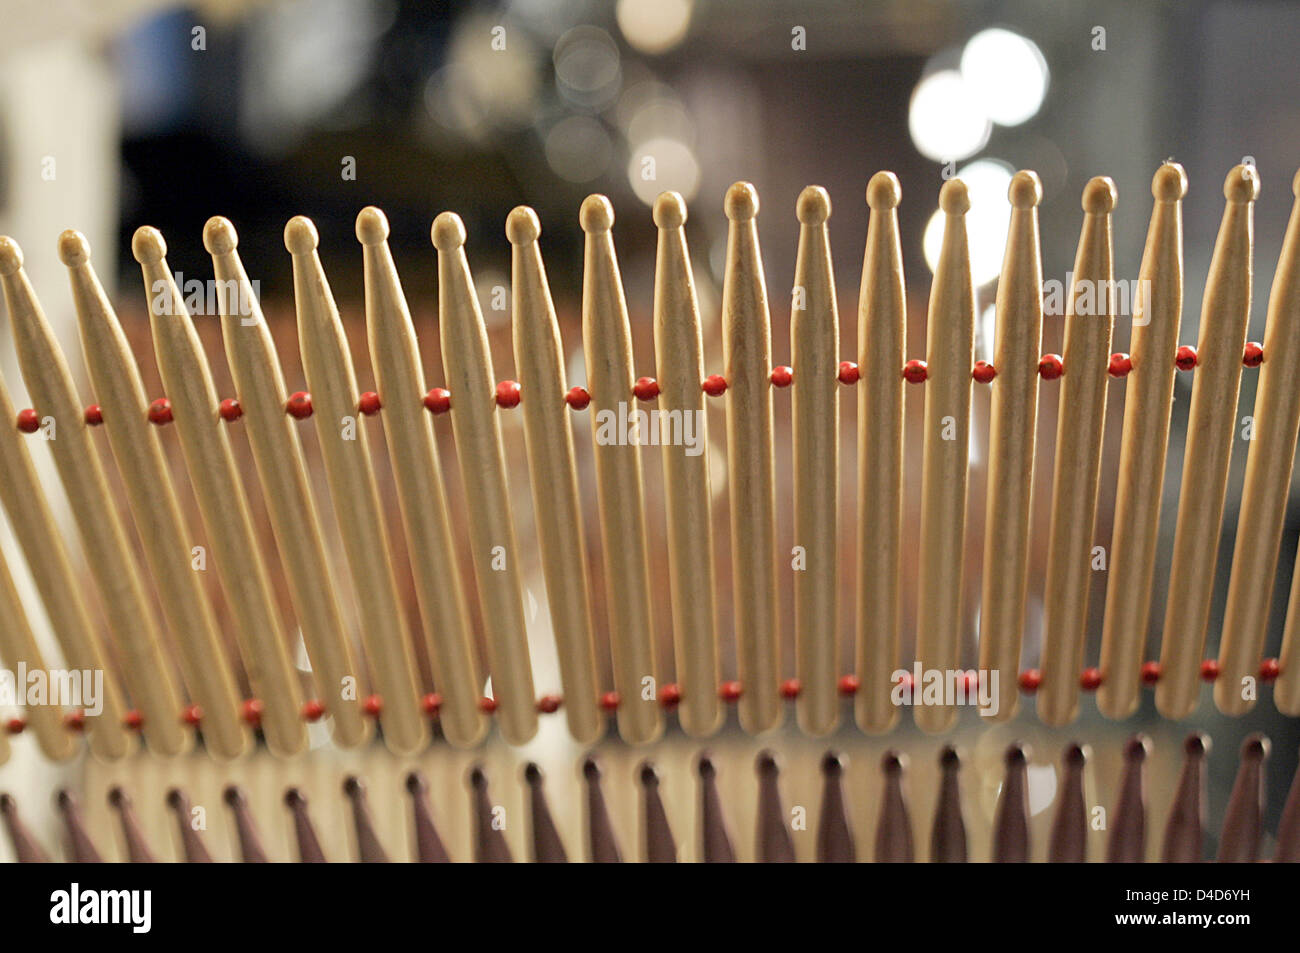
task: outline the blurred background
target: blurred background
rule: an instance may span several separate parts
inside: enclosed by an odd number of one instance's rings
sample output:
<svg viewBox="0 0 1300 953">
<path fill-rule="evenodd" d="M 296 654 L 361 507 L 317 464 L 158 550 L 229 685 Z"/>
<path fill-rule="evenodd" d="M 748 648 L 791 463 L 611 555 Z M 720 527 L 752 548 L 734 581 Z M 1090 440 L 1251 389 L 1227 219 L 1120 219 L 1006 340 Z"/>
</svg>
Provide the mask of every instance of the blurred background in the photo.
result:
<svg viewBox="0 0 1300 953">
<path fill-rule="evenodd" d="M 292 281 L 281 230 L 291 215 L 310 215 L 321 233 L 321 255 L 350 334 L 362 389 L 373 387 L 364 337 L 361 260 L 352 225 L 363 205 L 381 206 L 392 225 L 391 244 L 415 317 L 431 386 L 443 382 L 436 330 L 436 260 L 427 231 L 435 214 L 452 208 L 467 222 L 469 256 L 490 328 L 498 378 L 513 376 L 508 307 L 493 308 L 493 290 L 510 286 L 504 218 L 517 203 L 534 206 L 569 359 L 570 385 L 585 382 L 579 315 L 582 244 L 577 207 L 592 191 L 609 195 L 633 328 L 637 374 L 655 375 L 650 321 L 656 235 L 648 205 L 666 188 L 682 192 L 691 208 L 687 229 L 705 324 L 706 373 L 722 370 L 718 312 L 727 229 L 721 199 L 733 180 L 753 181 L 763 201 L 759 226 L 772 309 L 774 363 L 789 363 L 789 298 L 798 232 L 794 199 L 807 183 L 827 187 L 835 207 L 830 227 L 838 283 L 843 357 L 856 353 L 857 295 L 867 218 L 864 189 L 873 172 L 889 168 L 902 182 L 900 217 L 909 299 L 909 357 L 923 357 L 930 267 L 938 248 L 937 194 L 945 176 L 962 175 L 973 193 L 968 225 L 979 301 L 976 358 L 993 359 L 992 307 L 1008 223 L 1007 185 L 1016 168 L 1040 174 L 1044 276 L 1064 282 L 1074 260 L 1082 188 L 1092 175 L 1111 175 L 1120 195 L 1114 216 L 1115 278 L 1135 280 L 1151 208 L 1150 177 L 1166 157 L 1185 166 L 1186 297 L 1180 341 L 1195 343 L 1204 280 L 1223 205 L 1222 179 L 1237 162 L 1254 163 L 1263 183 L 1255 214 L 1255 294 L 1249 338 L 1262 341 L 1266 304 L 1300 161 L 1300 7 L 1282 2 L 1114 2 L 853 0 L 509 0 L 499 3 L 425 3 L 412 0 L 219 0 L 185 5 L 157 0 L 0 0 L 0 230 L 23 244 L 29 273 L 73 363 L 81 354 L 55 238 L 67 226 L 85 231 L 134 342 L 150 389 L 158 391 L 140 276 L 128 244 L 138 225 L 157 225 L 168 239 L 171 269 L 201 280 L 212 275 L 200 232 L 209 215 L 224 214 L 239 228 L 241 257 L 260 287 L 292 391 L 302 386 L 293 321 Z M 1275 741 L 1269 804 L 1272 827 L 1296 763 L 1297 728 L 1265 699 L 1248 719 L 1221 719 L 1206 691 L 1194 722 L 1215 737 L 1211 800 L 1215 831 L 1245 732 L 1265 729 Z M 967 665 L 976 660 L 988 389 L 976 388 L 967 566 Z M 1191 375 L 1178 375 L 1149 654 L 1156 656 L 1164 604 L 1178 586 L 1167 578 Z M 734 676 L 723 430 L 718 401 L 711 408 L 723 669 Z M 856 401 L 842 403 L 844 671 L 851 667 Z M 1055 387 L 1042 388 L 1034 538 L 1044 557 L 1056 416 Z M 1236 443 L 1207 655 L 1216 651 L 1246 453 Z M 1148 692 L 1140 715 L 1122 727 L 1102 721 L 1087 698 L 1079 735 L 1114 749 L 1137 726 L 1176 740 L 1187 727 L 1160 725 Z M 1124 385 L 1111 385 L 1097 542 L 1109 545 Z M 598 621 L 603 599 L 587 426 L 575 421 Z M 537 565 L 518 415 L 506 425 L 521 539 Z M 1282 546 L 1267 655 L 1277 655 L 1300 521 L 1293 505 Z M 790 547 L 788 401 L 777 395 L 780 552 Z M 531 590 L 539 692 L 558 690 L 540 581 Z M 645 459 L 656 581 L 667 591 L 657 458 Z M 1037 664 L 1044 558 L 1034 560 L 1023 664 Z M 198 321 L 223 395 L 231 391 L 215 321 Z M 19 407 L 28 405 L 7 332 L 0 336 L 0 367 Z M 908 440 L 908 529 L 917 527 L 920 440 Z M 1106 574 L 1095 572 L 1088 664 L 1097 660 Z M 782 572 L 786 668 L 794 673 L 789 572 Z M 437 425 L 452 500 L 460 490 L 446 420 Z M 664 679 L 673 671 L 667 609 L 655 620 Z M 908 568 L 904 646 L 910 652 L 916 573 Z M 1062 318 L 1045 322 L 1043 352 L 1062 350 Z M 0 544 L 21 580 L 20 557 L 0 520 Z M 1239 417 L 1251 412 L 1256 375 L 1245 373 Z M 923 389 L 908 388 L 908 420 L 915 433 Z M 1128 351 L 1129 326 L 1118 320 L 1112 350 Z M 1036 725 L 1030 701 L 1010 732 Z M 382 428 L 373 424 L 376 457 L 383 453 Z M 403 542 L 394 511 L 391 539 Z"/>
</svg>

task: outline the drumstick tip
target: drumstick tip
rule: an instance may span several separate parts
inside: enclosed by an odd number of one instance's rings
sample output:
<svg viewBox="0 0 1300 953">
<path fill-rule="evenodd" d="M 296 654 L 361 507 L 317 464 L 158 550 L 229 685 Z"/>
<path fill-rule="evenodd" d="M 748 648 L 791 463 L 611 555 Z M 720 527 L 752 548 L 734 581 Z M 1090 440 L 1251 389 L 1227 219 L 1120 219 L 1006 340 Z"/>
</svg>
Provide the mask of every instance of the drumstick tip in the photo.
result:
<svg viewBox="0 0 1300 953">
<path fill-rule="evenodd" d="M 232 252 L 238 247 L 238 235 L 232 223 L 226 218 L 222 216 L 213 216 L 205 224 L 203 231 L 203 241 L 205 248 L 210 255 L 224 255 Z"/>
<path fill-rule="evenodd" d="M 1257 170 L 1254 165 L 1239 164 L 1230 170 L 1225 180 L 1224 187 L 1224 196 L 1227 201 L 1237 204 L 1245 204 L 1255 201 L 1259 194 L 1260 188 L 1260 178 Z"/>
<path fill-rule="evenodd" d="M 538 241 L 542 232 L 539 218 L 531 207 L 521 205 L 513 209 L 507 217 L 505 229 L 507 238 L 511 245 L 525 245 Z M 591 196 L 582 205 L 582 218 L 584 230 L 587 230 L 587 206 L 597 196 Z M 612 211 L 609 216 L 612 222 Z"/>
<path fill-rule="evenodd" d="M 1240 751 L 1240 756 L 1243 761 L 1261 761 L 1267 759 L 1271 751 L 1271 743 L 1267 737 L 1258 733 L 1252 733 L 1243 740 Z"/>
<path fill-rule="evenodd" d="M 831 214 L 831 204 L 829 196 L 826 190 L 820 186 L 810 185 L 802 190 L 797 200 L 796 211 L 798 221 L 803 225 L 815 226 L 825 223 Z"/>
<path fill-rule="evenodd" d="M 58 242 L 58 254 L 61 261 L 66 267 L 73 268 L 78 267 L 88 262 L 91 256 L 91 249 L 88 241 L 82 233 L 74 229 L 67 229 L 61 233 Z"/>
<path fill-rule="evenodd" d="M 1024 210 L 1037 207 L 1042 199 L 1042 187 L 1040 178 L 1036 173 L 1030 170 L 1019 170 L 1012 178 L 1008 191 L 1008 198 L 1014 208 Z"/>
<path fill-rule="evenodd" d="M 608 231 L 614 227 L 614 207 L 605 196 L 598 194 L 587 196 L 582 202 L 582 207 L 578 212 L 578 224 L 582 225 L 582 230 L 590 235 Z M 536 228 L 541 232 L 541 225 Z M 538 217 L 533 215 L 534 222 Z"/>
<path fill-rule="evenodd" d="M 1083 191 L 1082 198 L 1082 209 L 1087 214 L 1108 214 L 1113 211 L 1117 202 L 1117 189 L 1113 180 L 1106 176 L 1097 176 L 1089 180 Z"/>
<path fill-rule="evenodd" d="M 724 202 L 725 214 L 730 221 L 739 222 L 748 221 L 756 217 L 759 211 L 759 200 L 757 192 L 753 185 L 748 182 L 741 181 L 733 184 L 727 191 Z"/>
<path fill-rule="evenodd" d="M 431 239 L 438 251 L 451 252 L 463 246 L 466 240 L 466 231 L 462 220 L 455 212 L 441 212 L 435 219 L 431 228 Z"/>
<path fill-rule="evenodd" d="M 1152 181 L 1152 195 L 1159 202 L 1173 202 L 1178 201 L 1185 197 L 1188 186 L 1187 174 L 1181 165 L 1172 161 L 1166 161 L 1157 169 Z"/>
<path fill-rule="evenodd" d="M 957 216 L 966 214 L 971 206 L 968 189 L 963 180 L 956 178 L 946 180 L 941 188 L 939 199 L 940 208 L 946 215 Z"/>
<path fill-rule="evenodd" d="M 664 191 L 657 197 L 653 207 L 653 220 L 658 229 L 671 229 L 683 227 L 687 219 L 687 208 L 683 197 L 677 191 Z"/>
<path fill-rule="evenodd" d="M 881 171 L 874 174 L 867 185 L 866 200 L 869 207 L 873 210 L 888 210 L 897 207 L 901 202 L 901 185 L 896 175 L 888 171 Z"/>
<path fill-rule="evenodd" d="M 23 267 L 24 261 L 23 253 L 18 243 L 8 236 L 0 236 L 0 275 L 9 276 L 15 274 Z"/>
<path fill-rule="evenodd" d="M 151 226 L 141 226 L 134 234 L 132 241 L 132 253 L 137 262 L 143 265 L 154 264 L 163 259 L 167 253 L 167 247 L 166 242 L 159 230 Z M 64 240 L 69 236 L 66 231 L 60 242 L 60 251 L 62 256 Z M 85 255 L 89 258 L 89 246 L 85 243 Z M 65 259 L 65 264 L 72 264 Z"/>
<path fill-rule="evenodd" d="M 284 240 L 286 248 L 292 255 L 305 255 L 316 250 L 319 243 L 319 236 L 315 225 L 309 218 L 300 215 L 292 217 L 284 228 Z"/>
<path fill-rule="evenodd" d="M 356 219 L 355 230 L 358 241 L 362 244 L 368 246 L 378 245 L 386 241 L 390 233 L 389 223 L 384 213 L 378 208 L 374 206 L 367 206 L 361 210 Z"/>
</svg>

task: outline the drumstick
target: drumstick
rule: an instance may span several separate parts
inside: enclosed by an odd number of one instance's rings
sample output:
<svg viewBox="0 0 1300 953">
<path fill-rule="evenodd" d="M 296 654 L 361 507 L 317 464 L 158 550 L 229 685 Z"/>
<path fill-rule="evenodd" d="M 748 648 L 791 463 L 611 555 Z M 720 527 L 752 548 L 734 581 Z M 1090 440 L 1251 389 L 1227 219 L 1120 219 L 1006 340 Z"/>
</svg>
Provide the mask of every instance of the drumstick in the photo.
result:
<svg viewBox="0 0 1300 953">
<path fill-rule="evenodd" d="M 1107 177 L 1094 177 L 1084 189 L 1082 203 L 1084 215 L 1065 318 L 1064 373 L 1060 390 L 1043 625 L 1042 680 L 1036 709 L 1043 723 L 1054 726 L 1066 724 L 1077 716 L 1091 574 L 1091 555 L 1098 495 L 1114 305 L 1113 260 L 1110 217 L 1117 199 L 1114 183 Z M 1090 287 L 1092 306 L 1080 313 L 1080 294 Z"/>
<path fill-rule="evenodd" d="M 1166 607 L 1156 699 L 1159 710 L 1168 718 L 1179 719 L 1190 714 L 1198 702 L 1200 670 L 1205 644 L 1232 447 L 1236 434 L 1236 409 L 1250 305 L 1253 249 L 1253 203 L 1259 192 L 1259 176 L 1253 167 L 1237 166 L 1228 175 L 1224 186 L 1225 208 L 1206 283 L 1188 423 L 1178 513 L 1169 579 L 1173 580 Z M 1220 653 L 1220 674 L 1215 687 L 1215 700 L 1224 713 L 1240 714 L 1253 705 L 1241 698 L 1243 676 L 1256 674 L 1257 658 L 1248 658 L 1250 648 L 1231 630 L 1224 629 Z"/>
<path fill-rule="evenodd" d="M 166 243 L 158 230 L 143 226 L 134 234 L 132 249 L 143 275 L 159 372 L 176 421 L 182 451 L 217 569 L 233 618 L 241 652 L 254 690 L 263 707 L 260 726 L 271 752 L 287 757 L 302 752 L 307 742 L 299 681 L 290 663 L 282 623 L 275 607 L 269 574 L 254 532 L 243 486 L 231 451 L 228 434 L 219 414 L 220 403 L 205 354 L 179 289 L 166 262 Z M 154 306 L 161 291 L 171 308 Z"/>
<path fill-rule="evenodd" d="M 723 200 L 729 224 L 722 301 L 723 344 L 725 357 L 728 478 L 732 544 L 734 628 L 743 693 L 738 704 L 742 724 L 749 733 L 759 733 L 777 726 L 783 714 L 779 691 L 780 651 L 777 603 L 770 318 L 756 222 L 760 202 L 755 188 L 747 182 L 734 183 Z"/>
<path fill-rule="evenodd" d="M 390 227 L 382 211 L 370 206 L 357 215 L 356 234 L 363 246 L 368 337 L 375 375 L 383 405 L 382 417 L 406 536 L 427 649 L 442 702 L 438 718 L 443 732 L 454 745 L 467 748 L 481 740 L 489 724 L 479 709 L 483 679 L 472 643 L 467 603 L 456 563 L 445 556 L 456 551 L 442 474 L 429 413 L 423 408 L 424 375 L 414 328 L 400 281 L 387 242 Z M 571 715 L 578 701 L 566 690 L 566 709 Z"/>
<path fill-rule="evenodd" d="M 590 744 L 604 732 L 604 720 L 599 709 L 592 616 L 586 571 L 587 561 L 571 430 L 567 415 L 564 357 L 560 334 L 538 241 L 542 229 L 534 210 L 521 206 L 511 211 L 505 227 L 512 254 L 512 309 L 515 364 L 524 398 L 522 408 L 537 531 L 570 732 L 577 741 Z"/>
<path fill-rule="evenodd" d="M 362 618 L 362 636 L 368 661 L 383 702 L 382 725 L 385 742 L 394 753 L 411 754 L 426 746 L 428 730 L 420 708 L 413 654 L 407 638 L 389 550 L 384 518 L 373 473 L 366 431 L 359 419 L 359 398 L 353 366 L 336 305 L 317 253 L 319 239 L 314 225 L 304 216 L 296 216 L 285 226 L 285 246 L 292 255 L 299 344 L 328 483 Z"/>
<path fill-rule="evenodd" d="M 452 397 L 452 424 L 464 491 L 467 522 L 494 694 L 498 703 L 497 720 L 503 736 L 510 744 L 523 744 L 536 733 L 537 717 L 523 606 L 519 559 L 495 400 L 495 382 L 486 330 L 464 249 L 465 229 L 458 215 L 444 211 L 434 222 L 430 233 L 438 258 L 439 327 L 444 370 Z"/>
<path fill-rule="evenodd" d="M 181 702 L 170 667 L 162 654 L 161 633 L 147 597 L 116 506 L 108 489 L 98 454 L 91 440 L 70 370 L 22 266 L 22 252 L 13 240 L 0 237 L 0 273 L 22 373 L 39 414 L 54 420 L 58 436 L 48 444 L 82 538 L 89 571 L 98 589 L 108 626 L 121 650 L 123 675 L 131 700 L 143 712 L 143 733 L 152 751 L 169 756 L 183 752 L 193 740 L 180 719 Z"/>
<path fill-rule="evenodd" d="M 971 205 L 965 184 L 955 177 L 945 182 L 940 193 L 940 206 L 945 215 L 942 247 L 934 272 L 927 324 L 927 380 L 925 391 L 921 528 L 920 532 L 916 656 L 924 672 L 955 672 L 961 660 L 963 570 L 969 449 L 969 429 L 975 308 L 965 217 Z M 923 731 L 935 733 L 947 730 L 955 720 L 955 707 L 945 704 L 915 704 L 914 720 Z"/>
<path fill-rule="evenodd" d="M 148 401 L 135 357 L 90 261 L 91 249 L 82 234 L 69 229 L 60 236 L 59 255 L 68 270 L 86 365 L 100 405 L 104 422 L 166 620 L 176 640 L 185 683 L 202 709 L 204 742 L 222 757 L 233 758 L 245 751 L 249 737 L 239 718 L 239 699 L 231 666 L 224 655 L 216 617 L 200 577 L 192 566 L 194 540 L 183 518 L 159 437 L 151 420 L 159 419 Z"/>
<path fill-rule="evenodd" d="M 16 701 L 24 707 L 25 722 L 32 728 L 42 752 L 51 760 L 66 760 L 78 751 L 78 746 L 64 724 L 64 699 L 60 698 L 58 705 L 49 693 L 53 674 L 46 664 L 33 634 L 3 553 L 0 551 L 0 616 L 4 621 L 0 628 L 0 658 L 10 666 L 9 672 Z M 30 703 L 28 682 L 17 673 L 24 671 L 29 675 L 38 673 L 44 677 L 45 697 Z"/>
<path fill-rule="evenodd" d="M 653 741 L 663 728 L 656 692 L 645 692 L 643 679 L 657 680 L 651 608 L 640 447 L 634 439 L 624 445 L 604 438 L 601 433 L 621 430 L 634 408 L 632 349 L 626 302 L 610 229 L 614 220 L 613 208 L 604 196 L 588 196 L 580 211 L 580 224 L 585 234 L 582 315 L 595 460 L 615 684 L 620 700 L 618 714 L 620 735 L 631 744 Z M 651 434 L 632 430 L 630 420 L 626 426 L 646 442 Z"/>
<path fill-rule="evenodd" d="M 857 722 L 864 731 L 881 734 L 895 726 L 899 708 L 892 702 L 893 674 L 899 663 L 901 615 L 901 557 L 903 506 L 903 419 L 905 382 L 901 373 L 905 358 L 906 324 L 906 297 L 897 208 L 901 200 L 901 187 L 891 172 L 877 172 L 868 183 L 866 198 L 870 211 L 858 307 L 858 364 L 864 369 L 880 364 L 887 372 L 863 374 L 858 383 L 858 514 L 856 635 L 859 688 L 855 704 Z"/>
<path fill-rule="evenodd" d="M 684 731 L 696 737 L 710 736 L 718 728 L 722 713 L 716 690 L 719 679 L 709 449 L 703 389 L 703 354 L 699 309 L 684 230 L 687 214 L 685 202 L 677 192 L 665 192 L 656 199 L 653 215 L 658 231 L 654 302 L 656 370 L 660 390 L 659 409 L 691 416 L 697 423 L 696 441 L 700 452 L 691 454 L 686 447 L 664 446 L 662 450 L 670 582 L 677 680 L 682 694 L 678 715 Z"/>
<path fill-rule="evenodd" d="M 1225 646 L 1230 642 L 1246 666 L 1258 666 L 1264 645 L 1277 566 L 1277 559 L 1285 518 L 1300 419 L 1300 390 L 1293 370 L 1300 359 L 1300 329 L 1295 325 L 1300 305 L 1300 201 L 1295 202 L 1270 293 L 1264 344 L 1265 364 L 1261 367 L 1254 409 L 1254 438 L 1249 447 L 1223 629 Z M 1274 702 L 1285 714 L 1300 714 L 1300 679 L 1295 671 L 1295 629 L 1300 620 L 1288 610 L 1280 661 L 1281 674 L 1274 688 Z M 1292 185 L 1300 194 L 1300 173 Z M 1294 584 L 1291 599 L 1300 599 Z M 1249 675 L 1249 667 L 1238 670 Z"/>
<path fill-rule="evenodd" d="M 238 237 L 230 221 L 216 216 L 207 222 L 203 236 L 221 292 L 219 296 L 225 352 L 239 402 L 239 418 L 245 426 L 303 639 L 326 712 L 333 718 L 333 741 L 346 748 L 362 744 L 370 735 L 369 722 L 362 716 L 358 693 L 344 693 L 345 678 L 359 683 L 361 673 L 332 583 L 316 507 L 309 485 L 295 421 L 284 412 L 288 396 L 278 355 L 255 293 L 237 252 Z"/>
<path fill-rule="evenodd" d="M 791 326 L 793 381 L 792 410 L 794 541 L 805 550 L 805 569 L 795 573 L 794 592 L 798 679 L 801 686 L 798 702 L 799 722 L 805 732 L 816 737 L 832 731 L 839 719 L 838 673 L 839 659 L 838 617 L 839 429 L 838 376 L 839 327 L 827 223 L 832 210 L 826 190 L 810 185 L 798 196 L 797 215 L 800 225 Z"/>
<path fill-rule="evenodd" d="M 1183 167 L 1168 161 L 1156 171 L 1152 184 L 1154 203 L 1133 306 L 1131 370 L 1125 382 L 1124 420 L 1108 576 L 1101 658 L 1102 682 L 1098 691 L 1098 707 L 1110 718 L 1121 719 L 1133 714 L 1140 700 L 1141 673 L 1149 621 L 1174 384 L 1175 360 L 1183 297 L 1183 267 L 1181 201 L 1188 187 Z"/>
<path fill-rule="evenodd" d="M 12 427 L 0 426 L 0 501 L 9 515 L 9 522 L 25 556 L 66 663 L 76 670 L 104 673 L 99 715 L 85 718 L 90 748 L 97 756 L 109 760 L 120 759 L 135 750 L 135 744 L 124 723 L 126 707 L 117 674 L 109 668 L 103 647 L 80 592 L 81 583 L 74 574 L 69 556 L 20 431 Z M 4 379 L 0 374 L 0 422 L 14 420 L 16 415 Z"/>
<path fill-rule="evenodd" d="M 1008 194 L 1012 208 L 1007 245 L 996 300 L 997 333 L 994 360 L 997 375 L 992 384 L 980 634 L 979 668 L 983 672 L 998 672 L 996 721 L 1011 719 L 1019 705 L 1018 676 L 1026 614 L 1029 560 L 1030 524 L 1036 438 L 1038 389 L 1037 365 L 1040 357 L 1043 310 L 1041 250 L 1037 211 L 1043 190 L 1037 174 L 1022 170 L 1013 177 Z"/>
</svg>

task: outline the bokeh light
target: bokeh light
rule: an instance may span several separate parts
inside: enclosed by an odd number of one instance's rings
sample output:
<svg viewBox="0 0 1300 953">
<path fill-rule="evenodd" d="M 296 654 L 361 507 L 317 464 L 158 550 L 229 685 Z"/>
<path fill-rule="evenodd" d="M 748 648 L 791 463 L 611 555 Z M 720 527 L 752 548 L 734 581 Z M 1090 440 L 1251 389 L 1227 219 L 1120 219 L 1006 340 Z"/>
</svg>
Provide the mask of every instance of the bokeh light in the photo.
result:
<svg viewBox="0 0 1300 953">
<path fill-rule="evenodd" d="M 640 52 L 651 55 L 662 54 L 677 46 L 686 36 L 689 28 L 693 7 L 693 0 L 619 0 L 616 7 L 616 18 L 619 28 L 629 45 Z"/>
<path fill-rule="evenodd" d="M 1005 126 L 1019 125 L 1037 114 L 1045 98 L 1049 82 L 1049 71 L 1046 61 L 1038 47 L 1029 39 L 1006 29 L 992 28 L 977 32 L 963 48 L 960 65 L 961 77 L 975 96 L 985 114 L 995 123 Z"/>
<path fill-rule="evenodd" d="M 1007 195 L 1013 173 L 1011 165 L 996 159 L 981 159 L 958 170 L 957 176 L 967 186 L 971 207 L 965 216 L 973 282 L 977 285 L 983 285 L 997 278 L 1000 273 L 1009 227 L 1010 206 Z M 942 242 L 945 215 L 937 209 L 927 224 L 923 238 L 924 256 L 932 273 L 937 265 Z"/>
<path fill-rule="evenodd" d="M 979 99 L 957 70 L 941 70 L 924 77 L 913 92 L 909 110 L 909 130 L 916 148 L 927 158 L 940 162 L 959 160 L 973 155 L 987 143 L 991 130 L 991 123 Z"/>
<path fill-rule="evenodd" d="M 647 140 L 634 150 L 628 163 L 628 180 L 637 197 L 648 206 L 665 190 L 678 191 L 688 203 L 698 192 L 701 173 L 699 162 L 688 145 L 676 139 L 661 137 Z"/>
</svg>

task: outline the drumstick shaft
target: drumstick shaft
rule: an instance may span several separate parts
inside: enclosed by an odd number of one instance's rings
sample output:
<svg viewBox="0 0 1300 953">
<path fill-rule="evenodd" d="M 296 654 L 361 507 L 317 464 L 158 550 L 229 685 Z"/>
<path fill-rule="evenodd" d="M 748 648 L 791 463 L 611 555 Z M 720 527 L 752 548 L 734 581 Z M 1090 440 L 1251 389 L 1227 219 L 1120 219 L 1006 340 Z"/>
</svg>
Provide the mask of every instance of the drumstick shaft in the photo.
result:
<svg viewBox="0 0 1300 953">
<path fill-rule="evenodd" d="M 1077 716 L 1092 566 L 1092 548 L 1099 484 L 1114 304 L 1110 215 L 1116 201 L 1115 185 L 1108 178 L 1093 178 L 1083 190 L 1084 216 L 1065 321 L 1064 372 L 1060 390 L 1043 627 L 1042 681 L 1036 710 L 1047 725 L 1064 725 Z"/>
<path fill-rule="evenodd" d="M 489 724 L 479 709 L 483 680 L 471 640 L 468 611 L 457 563 L 445 557 L 456 550 L 441 469 L 428 412 L 423 408 L 423 371 L 414 328 L 387 241 L 389 230 L 384 214 L 371 206 L 358 215 L 357 234 L 363 245 L 368 339 L 383 409 L 382 417 L 408 545 L 429 658 L 442 702 L 438 718 L 444 735 L 457 747 L 469 747 L 480 741 Z"/>
<path fill-rule="evenodd" d="M 1232 446 L 1235 436 L 1238 393 L 1251 298 L 1253 227 L 1253 203 L 1260 182 L 1253 167 L 1238 166 L 1230 172 L 1224 185 L 1225 209 L 1206 283 L 1188 423 L 1178 513 L 1170 572 L 1171 586 L 1164 619 L 1160 677 L 1156 693 L 1157 706 L 1167 718 L 1184 718 L 1195 708 L 1199 694 L 1200 663 L 1204 653 Z M 1232 632 L 1225 630 L 1221 644 L 1220 675 L 1214 696 L 1223 711 L 1240 714 L 1252 705 L 1240 697 L 1242 675 L 1254 675 L 1257 662 L 1247 663 L 1248 647 Z"/>
<path fill-rule="evenodd" d="M 656 691 L 646 692 L 646 679 L 658 686 L 646 538 L 640 440 L 650 441 L 650 414 L 644 426 L 635 428 L 629 418 L 634 409 L 632 347 L 625 299 L 612 237 L 613 209 L 603 196 L 590 196 L 584 203 L 580 220 L 585 234 L 582 314 L 595 458 L 615 686 L 620 698 L 618 715 L 620 735 L 632 744 L 652 741 L 663 730 Z M 603 435 L 625 429 L 637 439 L 612 440 Z"/>
<path fill-rule="evenodd" d="M 897 208 L 902 196 L 898 180 L 891 172 L 878 172 L 870 181 L 866 195 L 870 210 L 858 309 L 858 362 L 865 372 L 858 382 L 858 509 L 859 513 L 856 622 L 858 693 L 855 706 L 858 725 L 867 732 L 883 733 L 894 726 L 899 712 L 891 697 L 900 655 L 903 494 L 903 423 L 905 382 L 901 373 L 905 358 L 907 306 Z"/>
<path fill-rule="evenodd" d="M 1134 712 L 1140 700 L 1141 672 L 1149 624 L 1175 373 L 1175 360 L 1183 297 L 1183 266 L 1181 201 L 1188 185 L 1182 167 L 1167 162 L 1157 171 L 1152 184 L 1154 204 L 1133 307 L 1131 370 L 1125 379 L 1124 420 L 1107 586 L 1098 706 L 1109 718 L 1122 719 Z"/>
<path fill-rule="evenodd" d="M 927 325 L 927 374 L 924 420 L 921 531 L 919 557 L 916 657 L 925 673 L 955 671 L 961 662 L 963 568 L 969 451 L 969 430 L 975 306 L 965 219 L 970 204 L 965 185 L 958 179 L 949 179 L 941 190 L 940 205 L 945 215 L 943 241 L 932 284 Z M 947 730 L 955 720 L 956 710 L 946 700 L 940 704 L 915 704 L 914 720 L 922 730 L 933 733 Z"/>
<path fill-rule="evenodd" d="M 828 196 L 821 188 L 809 187 L 801 193 L 797 209 L 800 226 L 791 327 L 791 347 L 794 376 L 792 402 L 793 484 L 795 545 L 803 548 L 803 568 L 795 572 L 794 596 L 798 676 L 801 687 L 798 703 L 799 722 L 806 733 L 817 736 L 830 732 L 839 721 L 838 556 L 839 491 L 838 318 L 827 223 L 831 210 Z"/>
<path fill-rule="evenodd" d="M 756 223 L 759 206 L 757 193 L 749 183 L 736 183 L 729 189 L 724 203 L 729 224 L 722 304 L 723 344 L 725 357 L 728 476 L 732 545 L 734 628 L 743 693 L 738 704 L 743 727 L 752 734 L 773 728 L 781 720 L 779 630 L 776 561 L 770 318 Z"/>
<path fill-rule="evenodd" d="M 237 233 L 227 220 L 217 217 L 206 224 L 203 239 L 213 259 L 214 273 L 222 292 L 219 296 L 225 350 L 252 453 L 313 674 L 324 705 L 333 722 L 333 739 L 342 746 L 355 747 L 370 737 L 369 723 L 361 714 L 358 691 L 346 692 L 344 685 L 361 683 L 361 672 L 331 579 L 315 502 L 311 492 L 295 421 L 284 412 L 287 396 L 281 365 L 259 302 L 237 252 Z"/>
<path fill-rule="evenodd" d="M 994 365 L 997 371 L 992 387 L 980 633 L 980 671 L 998 674 L 996 720 L 1011 719 L 1018 707 L 1018 675 L 1026 613 L 1029 562 L 1030 514 L 1036 440 L 1038 387 L 1037 366 L 1040 354 L 1043 311 L 1042 272 L 1037 206 L 1043 192 L 1036 174 L 1022 170 L 1014 177 L 1008 192 L 1012 207 L 1008 241 L 996 298 L 997 326 Z"/>
<path fill-rule="evenodd" d="M 679 194 L 663 193 L 655 203 L 654 219 L 658 229 L 654 307 L 656 370 L 660 387 L 659 408 L 695 422 L 695 448 L 668 444 L 661 448 L 663 471 L 677 680 L 682 694 L 678 717 L 686 733 L 699 737 L 711 735 L 719 726 L 722 713 L 717 691 L 719 670 L 716 628 L 715 575 L 707 421 L 702 388 L 703 354 L 699 310 L 684 231 L 687 207 Z"/>
</svg>

